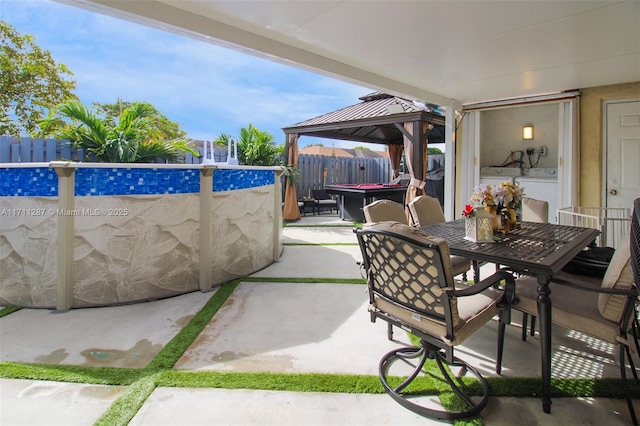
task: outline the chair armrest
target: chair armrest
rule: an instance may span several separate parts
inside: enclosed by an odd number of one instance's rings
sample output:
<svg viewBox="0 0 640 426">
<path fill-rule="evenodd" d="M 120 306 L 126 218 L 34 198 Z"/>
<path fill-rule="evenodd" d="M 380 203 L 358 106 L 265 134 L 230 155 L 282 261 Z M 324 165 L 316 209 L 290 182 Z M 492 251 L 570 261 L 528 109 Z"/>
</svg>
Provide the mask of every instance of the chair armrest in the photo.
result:
<svg viewBox="0 0 640 426">
<path fill-rule="evenodd" d="M 640 296 L 640 294 L 634 283 L 631 284 L 631 288 L 627 289 L 605 288 L 598 288 L 582 286 L 574 282 L 562 279 L 553 279 L 552 277 L 551 283 L 573 288 L 579 290 L 603 294 L 625 295 L 628 296 Z"/>
<path fill-rule="evenodd" d="M 505 270 L 500 270 L 492 275 L 473 285 L 461 290 L 453 290 L 448 292 L 449 295 L 456 297 L 463 297 L 477 294 L 497 284 L 502 280 L 506 280 L 506 288 L 510 288 L 512 292 L 515 287 L 515 280 L 512 274 Z"/>
</svg>

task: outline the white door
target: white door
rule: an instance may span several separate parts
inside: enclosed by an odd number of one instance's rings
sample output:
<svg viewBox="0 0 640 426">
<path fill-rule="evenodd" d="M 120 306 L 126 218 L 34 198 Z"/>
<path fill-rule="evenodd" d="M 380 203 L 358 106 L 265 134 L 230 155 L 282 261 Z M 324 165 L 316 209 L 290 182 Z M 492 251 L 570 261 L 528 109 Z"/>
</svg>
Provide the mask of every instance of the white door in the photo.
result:
<svg viewBox="0 0 640 426">
<path fill-rule="evenodd" d="M 605 144 L 606 152 L 606 207 L 613 208 L 623 207 L 632 208 L 633 200 L 640 197 L 640 101 L 622 101 L 606 103 L 605 118 L 606 128 L 605 132 L 606 138 Z"/>
</svg>

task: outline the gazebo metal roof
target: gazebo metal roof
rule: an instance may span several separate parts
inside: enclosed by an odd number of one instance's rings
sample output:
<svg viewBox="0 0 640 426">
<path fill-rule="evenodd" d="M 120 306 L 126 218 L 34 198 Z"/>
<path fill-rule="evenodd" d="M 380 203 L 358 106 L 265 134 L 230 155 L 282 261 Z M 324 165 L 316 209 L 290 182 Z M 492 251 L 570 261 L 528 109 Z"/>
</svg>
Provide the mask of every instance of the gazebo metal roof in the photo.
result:
<svg viewBox="0 0 640 426">
<path fill-rule="evenodd" d="M 437 106 L 415 102 L 380 92 L 375 92 L 359 98 L 362 102 L 313 118 L 298 123 L 281 129 L 287 134 L 294 134 L 324 138 L 383 144 L 403 144 L 403 134 L 398 125 L 402 126 L 403 122 L 423 121 L 434 125 L 427 133 L 427 141 L 434 143 L 444 143 L 445 139 L 444 125 L 445 119 Z"/>
</svg>

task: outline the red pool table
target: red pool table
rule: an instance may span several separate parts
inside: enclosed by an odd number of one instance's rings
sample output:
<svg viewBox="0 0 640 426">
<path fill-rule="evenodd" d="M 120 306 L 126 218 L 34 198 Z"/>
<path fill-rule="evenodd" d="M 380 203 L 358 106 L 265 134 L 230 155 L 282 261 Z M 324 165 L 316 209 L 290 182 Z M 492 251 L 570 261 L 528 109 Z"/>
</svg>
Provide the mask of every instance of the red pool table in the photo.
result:
<svg viewBox="0 0 640 426">
<path fill-rule="evenodd" d="M 362 208 L 373 201 L 379 199 L 388 199 L 399 202 L 404 204 L 404 199 L 407 187 L 395 184 L 362 183 L 364 184 L 341 184 L 325 185 L 326 193 L 338 196 L 338 202 L 341 218 L 344 220 L 352 220 L 360 222 L 365 222 Z"/>
</svg>

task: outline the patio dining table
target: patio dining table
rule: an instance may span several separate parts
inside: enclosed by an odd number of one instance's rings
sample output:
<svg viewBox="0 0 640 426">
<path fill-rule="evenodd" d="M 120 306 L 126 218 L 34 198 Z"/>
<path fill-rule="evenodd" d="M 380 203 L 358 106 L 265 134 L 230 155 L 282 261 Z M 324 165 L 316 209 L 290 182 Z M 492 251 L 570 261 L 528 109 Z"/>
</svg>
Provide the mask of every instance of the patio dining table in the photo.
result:
<svg viewBox="0 0 640 426">
<path fill-rule="evenodd" d="M 542 384 L 542 403 L 544 412 L 551 413 L 551 319 L 552 305 L 549 286 L 552 277 L 556 274 L 578 253 L 598 237 L 599 231 L 594 229 L 542 223 L 522 222 L 520 229 L 511 230 L 507 235 L 498 235 L 496 241 L 488 243 L 476 243 L 465 239 L 465 226 L 464 219 L 460 219 L 421 228 L 429 234 L 443 238 L 447 243 L 452 255 L 459 255 L 474 261 L 498 264 L 516 272 L 536 277 L 538 284 L 538 297 L 537 301 L 540 326 L 541 374 Z"/>
</svg>

